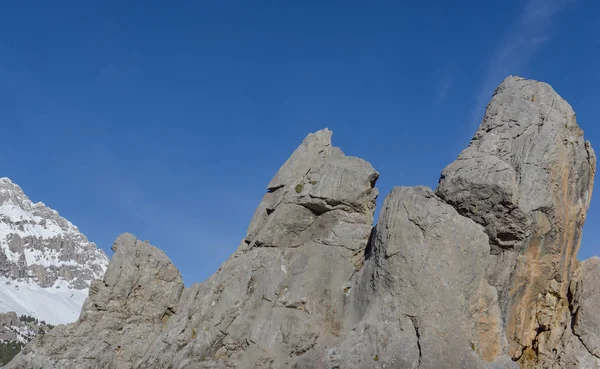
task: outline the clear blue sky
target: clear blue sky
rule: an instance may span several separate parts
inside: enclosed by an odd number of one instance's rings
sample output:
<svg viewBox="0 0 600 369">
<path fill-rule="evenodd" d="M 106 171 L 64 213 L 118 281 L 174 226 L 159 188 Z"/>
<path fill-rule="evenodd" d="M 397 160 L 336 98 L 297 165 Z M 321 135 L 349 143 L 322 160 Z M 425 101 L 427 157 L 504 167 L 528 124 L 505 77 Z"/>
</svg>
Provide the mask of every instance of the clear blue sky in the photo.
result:
<svg viewBox="0 0 600 369">
<path fill-rule="evenodd" d="M 271 177 L 308 132 L 328 127 L 334 131 L 334 143 L 348 154 L 363 157 L 380 171 L 380 202 L 394 185 L 436 185 L 441 170 L 468 144 L 495 86 L 509 73 L 548 82 L 574 106 L 581 127 L 600 153 L 600 73 L 598 68 L 600 5 L 591 0 L 428 1 L 222 1 L 13 1 L 4 3 L 0 12 L 0 114 L 1 129 L 0 176 L 8 176 L 23 187 L 32 200 L 45 202 L 77 225 L 92 240 L 107 251 L 118 234 L 127 230 L 165 250 L 182 272 L 187 284 L 207 278 L 236 249 Z M 580 258 L 600 253 L 600 188 L 592 200 Z"/>
</svg>

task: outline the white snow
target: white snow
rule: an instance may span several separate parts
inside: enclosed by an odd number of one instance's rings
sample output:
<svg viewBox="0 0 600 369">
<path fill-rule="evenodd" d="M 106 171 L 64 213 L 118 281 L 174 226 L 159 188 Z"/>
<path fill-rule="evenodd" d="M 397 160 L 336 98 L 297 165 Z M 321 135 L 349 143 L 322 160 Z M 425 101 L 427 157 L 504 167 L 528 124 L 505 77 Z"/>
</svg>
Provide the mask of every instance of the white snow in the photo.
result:
<svg viewBox="0 0 600 369">
<path fill-rule="evenodd" d="M 88 294 L 88 290 L 83 290 L 69 289 L 68 282 L 63 280 L 57 281 L 53 287 L 47 288 L 42 288 L 34 282 L 21 282 L 9 280 L 9 279 L 0 275 L 0 312 L 7 312 L 14 311 L 19 315 L 23 314 L 35 317 L 48 323 L 55 324 L 64 324 L 76 321 L 79 316 L 81 308 Z"/>
<path fill-rule="evenodd" d="M 45 224 L 24 222 L 17 225 L 13 225 L 9 223 L 0 222 L 0 234 L 17 234 L 21 237 L 34 236 L 42 238 L 52 238 L 64 233 L 64 232 L 56 222 L 52 220 L 47 220 Z M 0 213 L 0 220 L 2 217 L 2 213 Z"/>
<path fill-rule="evenodd" d="M 41 222 L 42 218 L 22 209 L 21 207 L 12 203 L 12 199 L 8 201 L 7 200 L 4 204 L 0 205 L 0 214 L 7 216 L 11 222 L 28 221 Z"/>
</svg>

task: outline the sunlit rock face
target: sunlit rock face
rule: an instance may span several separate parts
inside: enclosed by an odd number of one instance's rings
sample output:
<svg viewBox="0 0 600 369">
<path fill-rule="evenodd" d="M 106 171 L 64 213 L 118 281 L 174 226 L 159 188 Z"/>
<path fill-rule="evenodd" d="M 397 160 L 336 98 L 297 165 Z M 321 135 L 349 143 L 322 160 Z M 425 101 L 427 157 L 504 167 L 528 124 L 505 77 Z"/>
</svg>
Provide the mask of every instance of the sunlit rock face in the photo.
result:
<svg viewBox="0 0 600 369">
<path fill-rule="evenodd" d="M 395 187 L 386 197 L 375 228 L 373 222 L 379 173 L 366 161 L 345 155 L 331 143 L 331 132 L 327 129 L 308 135 L 266 187 L 266 191 L 237 250 L 210 279 L 186 289 L 176 268 L 160 250 L 127 234 L 120 236 L 113 247 L 115 254 L 102 281 L 94 282 L 78 322 L 56 328 L 27 346 L 7 368 L 263 368 L 268 369 L 459 368 L 495 369 L 538 368 L 600 368 L 597 307 L 600 300 L 600 264 L 596 258 L 579 264 L 575 259 L 592 190 L 596 159 L 577 124 L 572 109 L 548 84 L 510 76 L 496 89 L 482 123 L 470 144 L 443 172 L 437 190 L 421 187 Z"/>
</svg>

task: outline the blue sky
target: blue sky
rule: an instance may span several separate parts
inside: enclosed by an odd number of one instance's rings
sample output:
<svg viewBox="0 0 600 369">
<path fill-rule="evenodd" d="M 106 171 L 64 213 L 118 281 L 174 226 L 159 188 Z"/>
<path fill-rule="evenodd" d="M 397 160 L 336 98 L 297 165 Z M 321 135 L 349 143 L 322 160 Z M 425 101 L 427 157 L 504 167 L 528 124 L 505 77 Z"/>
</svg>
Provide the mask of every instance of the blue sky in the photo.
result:
<svg viewBox="0 0 600 369">
<path fill-rule="evenodd" d="M 380 171 L 380 203 L 393 185 L 436 185 L 440 172 L 468 143 L 498 82 L 510 74 L 547 81 L 572 105 L 586 136 L 600 151 L 600 129 L 597 105 L 600 100 L 599 37 L 600 4 L 590 0 L 543 0 L 402 2 L 398 1 L 222 1 L 59 1 L 25 1 L 4 3 L 0 15 L 0 112 L 1 129 L 0 176 L 9 176 L 35 201 L 44 201 L 71 221 L 107 252 L 117 235 L 127 230 L 165 250 L 182 272 L 187 284 L 207 278 L 237 247 L 270 179 L 306 134 L 328 126 L 334 133 L 333 142 L 348 154 L 364 158 Z M 600 253 L 600 195 L 595 195 L 589 212 L 580 258 Z"/>
</svg>

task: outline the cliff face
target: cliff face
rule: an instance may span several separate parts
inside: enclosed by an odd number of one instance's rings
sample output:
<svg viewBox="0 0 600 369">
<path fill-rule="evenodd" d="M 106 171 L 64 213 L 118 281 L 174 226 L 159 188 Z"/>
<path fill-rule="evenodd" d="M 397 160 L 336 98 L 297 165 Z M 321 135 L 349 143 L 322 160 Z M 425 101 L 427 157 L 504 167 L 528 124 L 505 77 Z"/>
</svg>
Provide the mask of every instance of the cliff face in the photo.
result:
<svg viewBox="0 0 600 369">
<path fill-rule="evenodd" d="M 396 187 L 386 198 L 376 228 L 372 228 L 378 173 L 365 160 L 346 156 L 331 144 L 331 131 L 323 130 L 308 136 L 274 176 L 238 249 L 209 280 L 184 290 L 179 273 L 162 252 L 130 235 L 120 235 L 114 246 L 115 254 L 102 281 L 94 282 L 78 322 L 57 327 L 30 344 L 9 364 L 8 368 L 321 368 L 333 369 L 390 368 L 600 368 L 600 318 L 596 312 L 600 297 L 600 264 L 596 258 L 580 264 L 575 259 L 590 198 L 595 170 L 595 155 L 576 123 L 571 107 L 546 84 L 510 76 L 497 88 L 481 126 L 467 149 L 445 169 L 435 192 L 425 187 Z"/>
<path fill-rule="evenodd" d="M 437 194 L 461 213 L 484 227 L 490 239 L 494 261 L 490 280 L 501 292 L 500 304 L 504 314 L 510 356 L 524 367 L 534 367 L 538 361 L 551 363 L 558 357 L 553 353 L 570 322 L 568 290 L 576 264 L 576 255 L 580 245 L 581 232 L 591 197 L 596 161 L 594 153 L 575 120 L 575 114 L 570 106 L 547 84 L 509 77 L 497 89 L 488 107 L 483 121 L 468 148 L 461 153 L 458 159 L 443 171 Z"/>
</svg>

